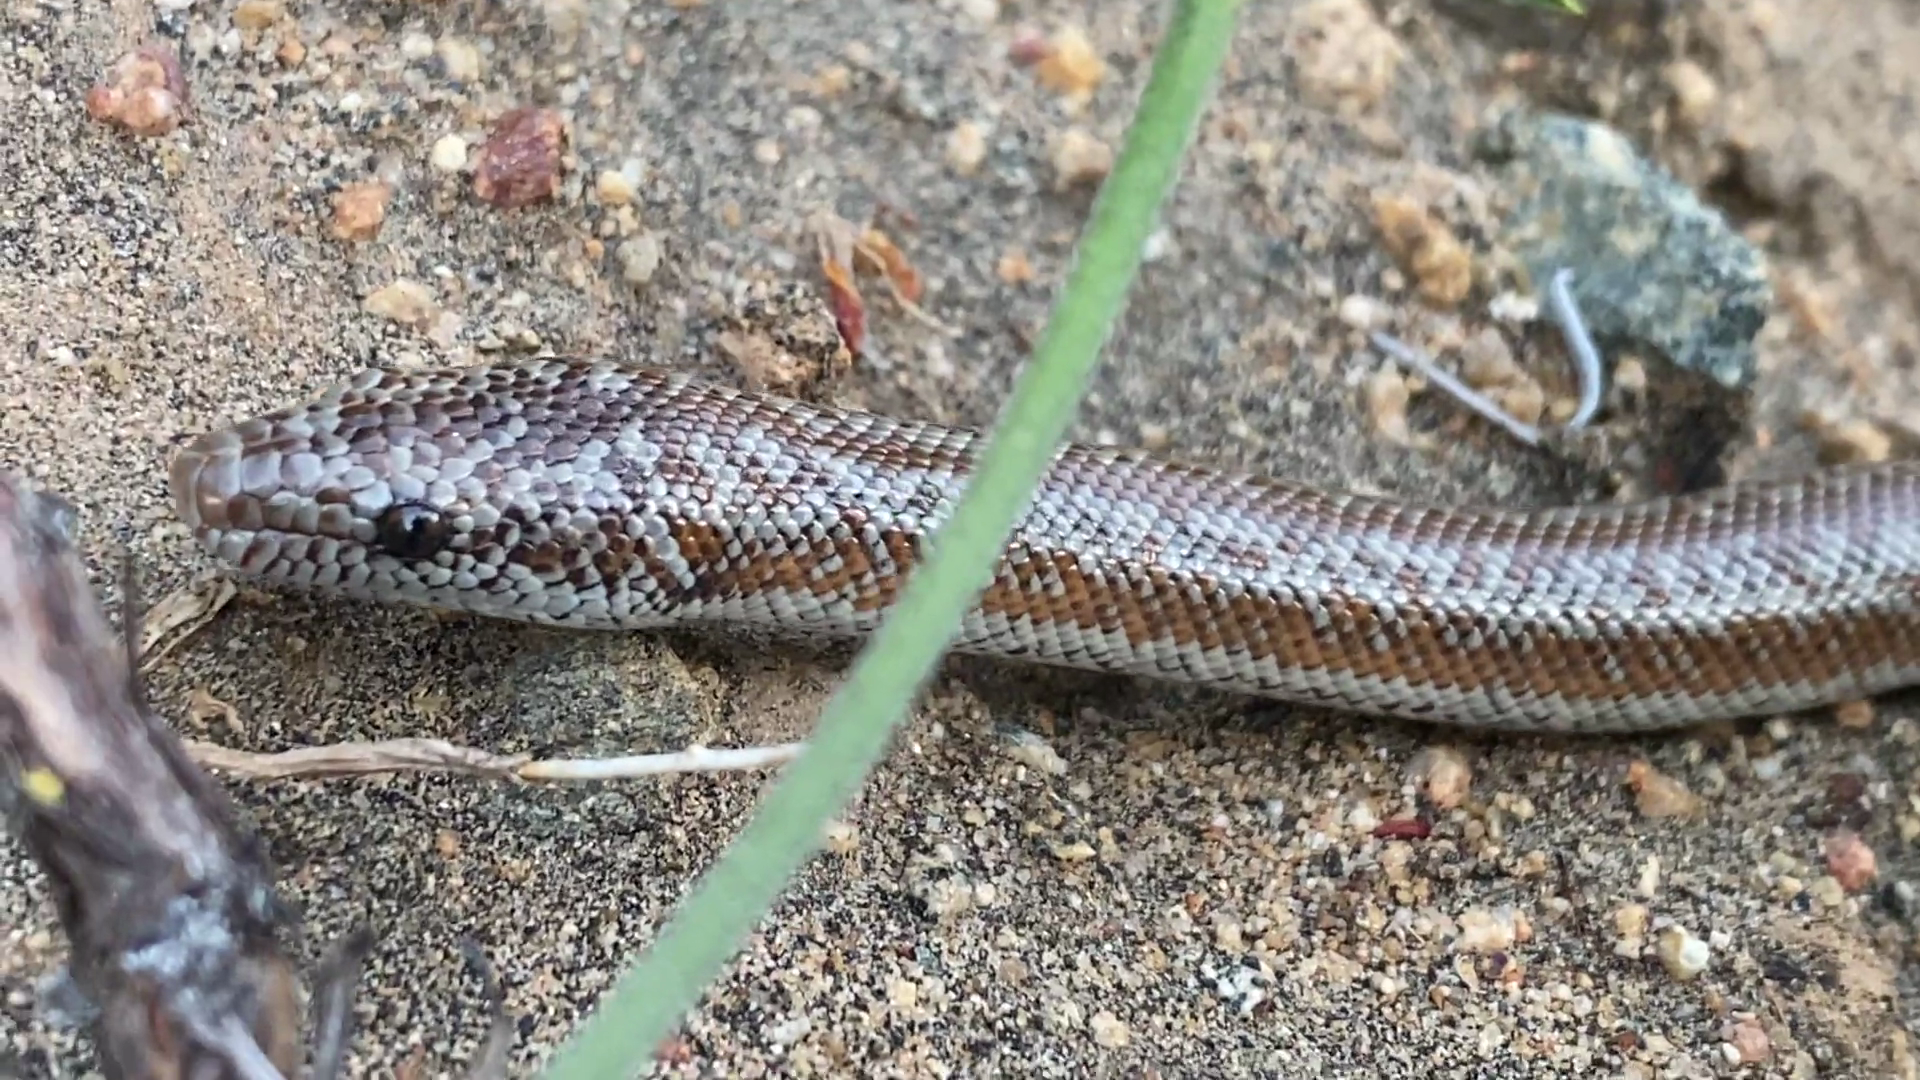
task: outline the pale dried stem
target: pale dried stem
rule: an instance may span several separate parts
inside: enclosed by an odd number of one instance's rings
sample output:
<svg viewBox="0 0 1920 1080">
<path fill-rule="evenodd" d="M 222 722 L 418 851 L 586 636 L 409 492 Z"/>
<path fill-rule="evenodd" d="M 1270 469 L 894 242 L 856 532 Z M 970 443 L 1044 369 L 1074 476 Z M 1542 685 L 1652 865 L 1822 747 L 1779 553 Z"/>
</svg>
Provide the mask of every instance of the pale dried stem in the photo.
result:
<svg viewBox="0 0 1920 1080">
<path fill-rule="evenodd" d="M 203 742 L 187 742 L 187 753 L 202 766 L 251 779 L 324 778 L 407 772 L 449 772 L 515 782 L 575 782 L 631 779 L 662 775 L 766 769 L 790 762 L 804 750 L 803 742 L 721 750 L 697 745 L 678 752 L 610 758 L 533 760 L 525 754 L 502 755 L 426 737 L 350 742 L 267 753 L 242 751 Z"/>
</svg>

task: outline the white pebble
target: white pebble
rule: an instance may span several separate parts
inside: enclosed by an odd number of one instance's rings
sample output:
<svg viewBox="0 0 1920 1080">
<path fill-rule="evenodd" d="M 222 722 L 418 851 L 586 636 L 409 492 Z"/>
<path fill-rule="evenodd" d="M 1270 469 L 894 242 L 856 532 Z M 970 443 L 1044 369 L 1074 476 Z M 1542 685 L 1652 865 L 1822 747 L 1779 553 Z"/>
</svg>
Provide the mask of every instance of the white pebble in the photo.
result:
<svg viewBox="0 0 1920 1080">
<path fill-rule="evenodd" d="M 1657 946 L 1658 956 L 1669 974 L 1678 981 L 1690 981 L 1705 971 L 1711 962 L 1712 951 L 1707 942 L 1696 937 L 1684 927 L 1672 926 L 1661 932 Z"/>
<path fill-rule="evenodd" d="M 462 171 L 466 166 L 468 154 L 467 142 L 459 134 L 449 134 L 436 141 L 431 152 L 431 164 L 436 170 L 447 173 L 456 173 Z"/>
<path fill-rule="evenodd" d="M 1340 301 L 1336 313 L 1341 322 L 1357 330 L 1372 330 L 1387 323 L 1390 313 L 1388 306 L 1380 300 L 1360 294 L 1350 294 Z"/>
<path fill-rule="evenodd" d="M 662 260 L 661 244 L 654 233 L 643 233 L 621 243 L 616 253 L 625 280 L 632 285 L 641 286 L 651 282 Z"/>
</svg>

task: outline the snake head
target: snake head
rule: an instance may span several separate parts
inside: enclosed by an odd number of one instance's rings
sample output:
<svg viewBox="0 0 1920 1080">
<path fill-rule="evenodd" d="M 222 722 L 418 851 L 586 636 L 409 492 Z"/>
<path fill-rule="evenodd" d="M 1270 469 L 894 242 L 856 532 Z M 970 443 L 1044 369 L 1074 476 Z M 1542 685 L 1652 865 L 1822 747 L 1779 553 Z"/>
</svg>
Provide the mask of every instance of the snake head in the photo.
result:
<svg viewBox="0 0 1920 1080">
<path fill-rule="evenodd" d="M 406 372 L 372 369 L 306 403 L 277 410 L 194 439 L 170 464 L 169 482 L 176 511 L 202 546 L 224 563 L 267 583 L 530 621 L 591 625 L 606 614 L 608 585 L 630 557 L 634 524 L 645 512 L 607 482 L 615 468 L 629 477 L 644 464 L 648 450 L 609 434 L 630 415 L 608 389 L 633 385 L 643 374 L 611 365 L 545 359 L 478 369 Z"/>
</svg>

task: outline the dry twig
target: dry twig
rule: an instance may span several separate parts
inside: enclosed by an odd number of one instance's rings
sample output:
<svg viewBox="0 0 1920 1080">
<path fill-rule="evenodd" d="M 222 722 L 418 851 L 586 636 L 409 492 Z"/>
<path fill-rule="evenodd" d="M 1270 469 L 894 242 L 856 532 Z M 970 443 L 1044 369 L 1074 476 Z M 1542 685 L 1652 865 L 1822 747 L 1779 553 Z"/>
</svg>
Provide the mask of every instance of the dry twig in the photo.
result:
<svg viewBox="0 0 1920 1080">
<path fill-rule="evenodd" d="M 535 760 L 524 754 L 498 754 L 433 738 L 398 738 L 386 740 L 346 742 L 266 753 L 248 752 L 196 741 L 186 743 L 187 754 L 200 765 L 250 779 L 321 778 L 405 772 L 448 772 L 493 779 L 528 782 L 566 782 L 601 781 L 687 773 L 755 770 L 776 767 L 794 759 L 805 747 L 801 742 L 729 749 L 694 746 L 677 752 L 609 758 Z"/>
<path fill-rule="evenodd" d="M 223 794 L 187 760 L 176 738 L 148 708 L 125 643 L 111 631 L 73 546 L 74 508 L 0 474 L 0 804 L 22 844 L 51 879 L 58 915 L 72 946 L 71 976 L 94 1010 L 93 1025 L 106 1074 L 115 1078 L 272 1077 L 291 1074 L 300 1057 L 297 983 L 275 933 L 291 921 L 274 890 L 269 863 L 258 841 L 239 827 Z"/>
<path fill-rule="evenodd" d="M 151 711 L 132 659 L 139 636 L 138 601 L 131 573 L 124 574 L 125 634 L 115 638 L 75 549 L 72 505 L 0 472 L 0 813 L 51 883 L 57 914 L 71 946 L 70 981 L 86 1002 L 103 1071 L 112 1080 L 278 1080 L 295 1074 L 303 1056 L 296 976 L 277 938 L 297 922 L 275 892 L 271 866 L 258 839 L 241 825 L 224 793 L 189 760 L 175 734 Z M 345 985 L 323 987 L 321 996 L 335 1003 L 331 1029 L 316 1037 L 343 1046 L 352 1014 L 346 1008 L 357 964 L 334 961 L 328 967 L 345 972 Z"/>
</svg>

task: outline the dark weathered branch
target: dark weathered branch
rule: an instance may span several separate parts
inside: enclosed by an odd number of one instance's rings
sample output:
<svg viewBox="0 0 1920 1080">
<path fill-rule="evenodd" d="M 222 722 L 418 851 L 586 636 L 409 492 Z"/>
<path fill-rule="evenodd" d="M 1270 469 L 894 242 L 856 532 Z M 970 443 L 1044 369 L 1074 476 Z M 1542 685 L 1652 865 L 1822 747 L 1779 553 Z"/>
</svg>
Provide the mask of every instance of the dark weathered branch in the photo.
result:
<svg viewBox="0 0 1920 1080">
<path fill-rule="evenodd" d="M 188 759 L 178 739 L 149 709 L 122 637 L 114 633 L 90 586 L 73 540 L 74 510 L 64 501 L 0 472 L 0 811 L 51 882 L 58 915 L 72 947 L 72 980 L 97 1011 L 92 1020 L 102 1067 L 112 1080 L 280 1078 L 296 1075 L 303 1052 L 296 978 L 276 937 L 292 921 L 275 893 L 270 865 L 256 837 L 240 826 L 224 793 Z"/>
</svg>

